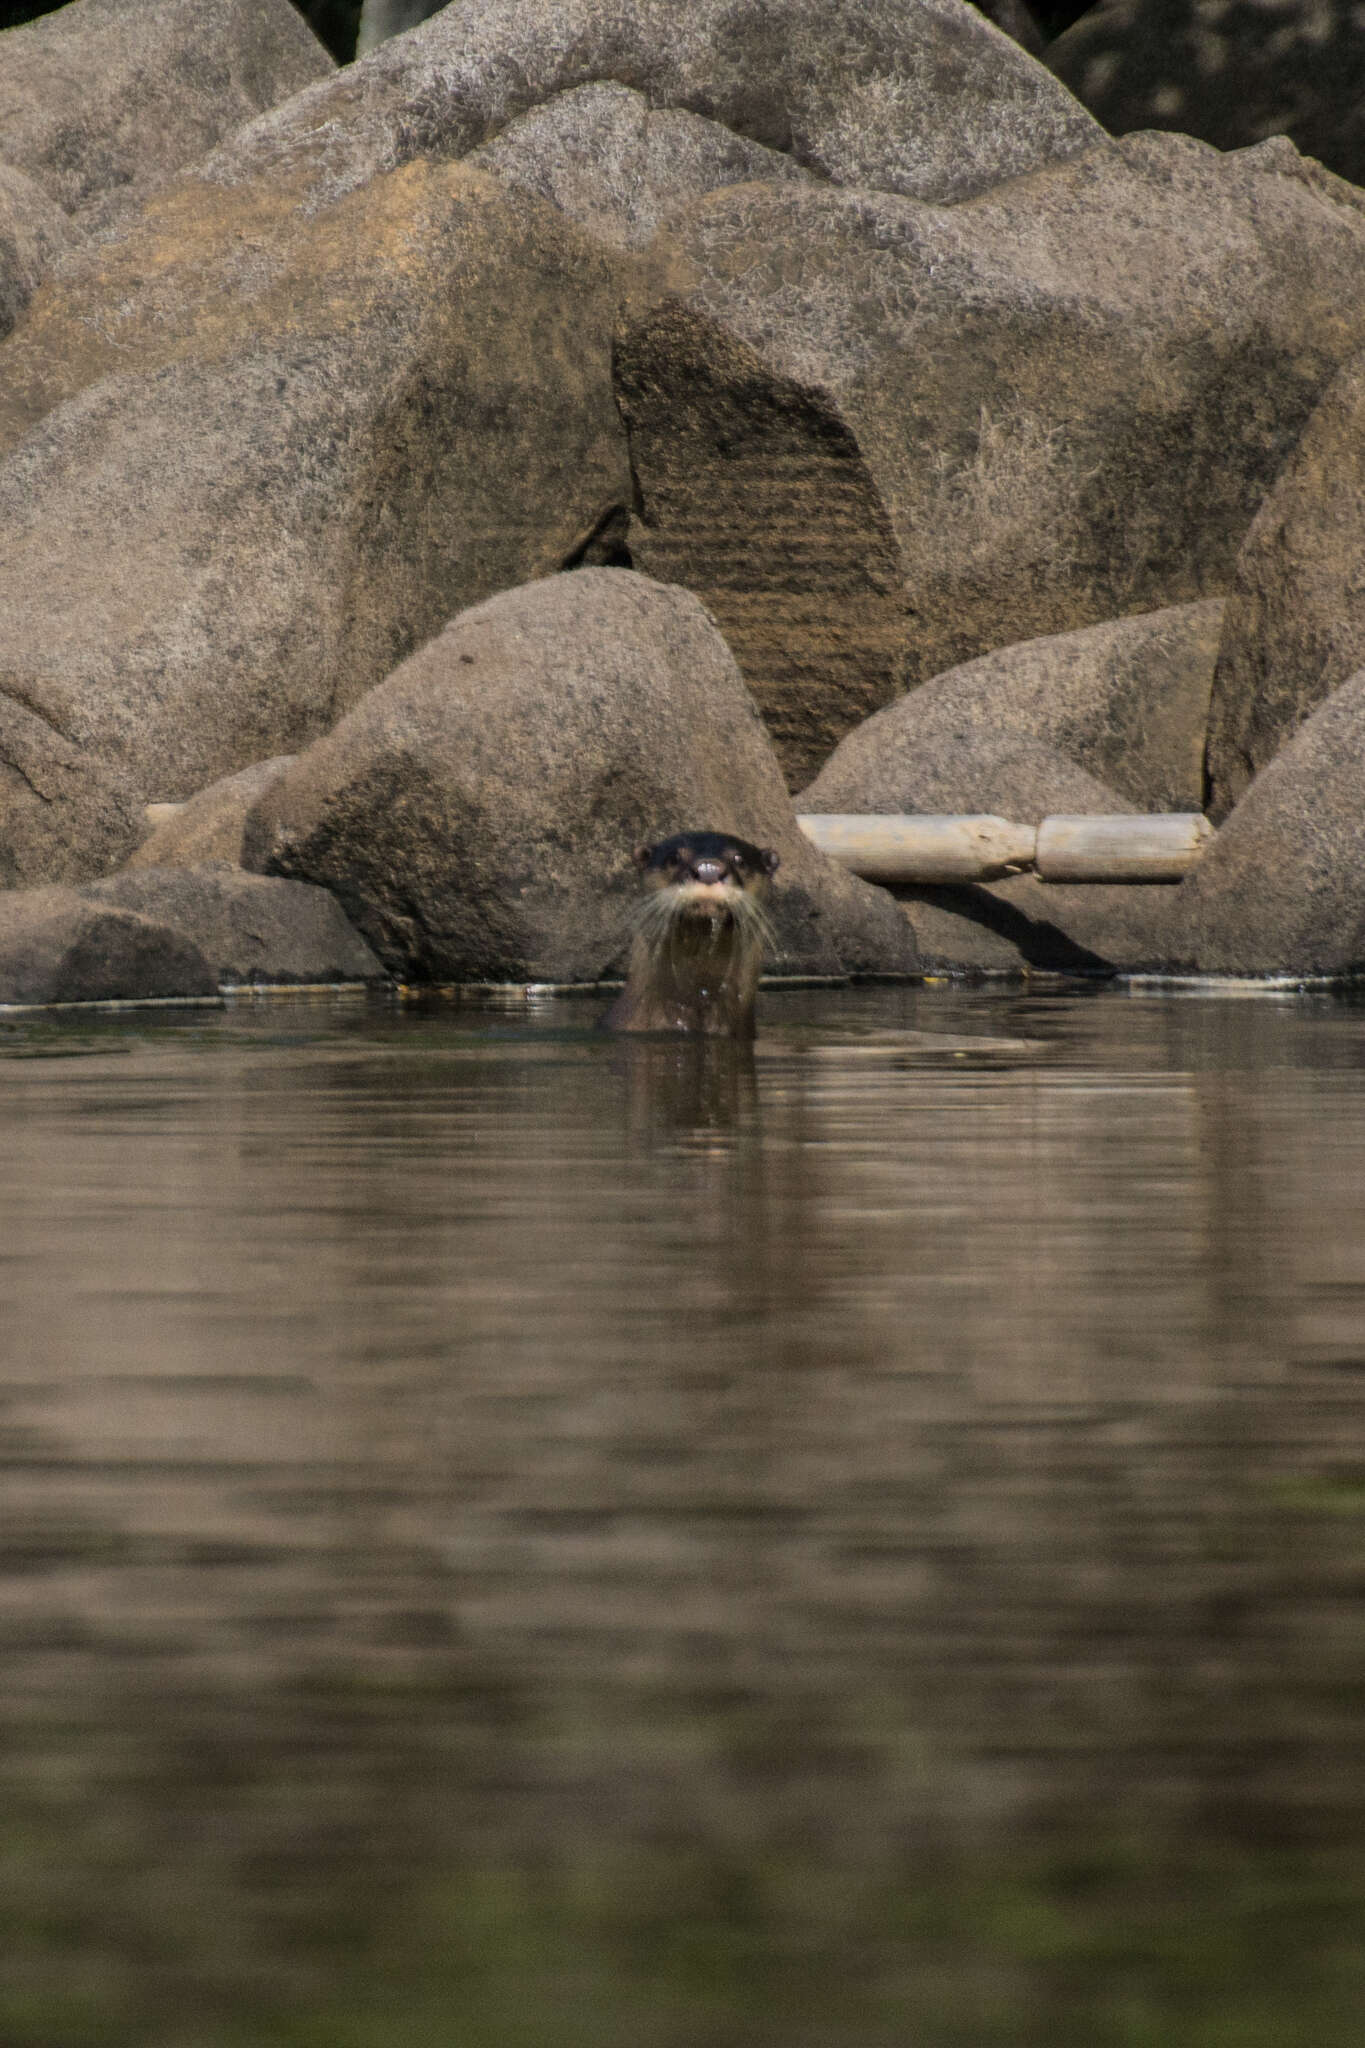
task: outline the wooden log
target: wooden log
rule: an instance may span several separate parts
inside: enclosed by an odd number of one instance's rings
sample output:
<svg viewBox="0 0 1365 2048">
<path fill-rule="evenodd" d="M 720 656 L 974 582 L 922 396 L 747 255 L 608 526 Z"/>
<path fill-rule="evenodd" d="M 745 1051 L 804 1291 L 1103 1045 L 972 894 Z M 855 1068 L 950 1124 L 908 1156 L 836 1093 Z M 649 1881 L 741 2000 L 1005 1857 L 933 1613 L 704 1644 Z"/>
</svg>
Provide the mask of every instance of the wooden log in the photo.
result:
<svg viewBox="0 0 1365 2048">
<path fill-rule="evenodd" d="M 867 879 L 884 883 L 959 883 L 997 878 L 1030 865 L 1035 853 L 1036 829 L 991 815 L 879 815 L 805 814 L 797 818 L 803 833 L 826 855 Z"/>
<path fill-rule="evenodd" d="M 1198 812 L 1140 815 L 1055 815 L 1044 819 L 1037 830 L 1035 866 L 1040 879 L 1049 882 L 1153 883 L 1179 881 L 1197 862 L 1214 829 L 1208 820 Z"/>
<path fill-rule="evenodd" d="M 986 881 L 1031 868 L 1049 882 L 1132 883 L 1176 882 L 1195 865 L 1214 828 L 1199 812 L 1138 815 L 1052 816 L 1036 828 L 991 815 L 879 814 L 800 814 L 797 821 L 805 835 L 825 854 L 864 878 L 886 884 L 944 885 Z"/>
</svg>

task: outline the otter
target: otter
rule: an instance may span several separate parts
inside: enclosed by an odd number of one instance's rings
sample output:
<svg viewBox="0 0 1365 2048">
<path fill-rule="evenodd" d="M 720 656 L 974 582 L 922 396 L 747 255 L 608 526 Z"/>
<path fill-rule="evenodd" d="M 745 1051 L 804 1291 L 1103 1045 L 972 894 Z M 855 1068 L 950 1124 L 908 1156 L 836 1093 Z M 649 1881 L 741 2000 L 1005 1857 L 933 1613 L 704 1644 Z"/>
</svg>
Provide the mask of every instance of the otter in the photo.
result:
<svg viewBox="0 0 1365 2048">
<path fill-rule="evenodd" d="M 729 835 L 702 831 L 679 834 L 656 844 L 637 847 L 634 857 L 648 892 L 635 923 L 626 986 L 601 1021 L 608 1030 L 689 1032 L 748 1040 L 755 1034 L 755 997 L 765 948 L 773 934 L 762 903 L 780 860 L 776 852 Z"/>
</svg>

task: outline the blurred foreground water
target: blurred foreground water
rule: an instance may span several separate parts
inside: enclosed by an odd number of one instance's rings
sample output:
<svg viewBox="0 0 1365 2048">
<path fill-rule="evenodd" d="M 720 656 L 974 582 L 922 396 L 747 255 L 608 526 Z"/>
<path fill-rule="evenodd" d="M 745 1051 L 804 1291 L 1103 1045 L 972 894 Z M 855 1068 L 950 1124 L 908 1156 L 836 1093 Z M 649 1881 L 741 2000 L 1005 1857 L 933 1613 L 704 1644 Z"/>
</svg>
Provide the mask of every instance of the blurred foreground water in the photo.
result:
<svg viewBox="0 0 1365 2048">
<path fill-rule="evenodd" d="M 235 1008 L 0 1020 L 0 2048 L 1149 2048 L 1356 2048 L 1364 2013 L 1365 1006 L 1339 997 L 900 988 L 766 994 L 756 1053 L 597 1037 L 591 1002 L 244 1001 Z"/>
</svg>

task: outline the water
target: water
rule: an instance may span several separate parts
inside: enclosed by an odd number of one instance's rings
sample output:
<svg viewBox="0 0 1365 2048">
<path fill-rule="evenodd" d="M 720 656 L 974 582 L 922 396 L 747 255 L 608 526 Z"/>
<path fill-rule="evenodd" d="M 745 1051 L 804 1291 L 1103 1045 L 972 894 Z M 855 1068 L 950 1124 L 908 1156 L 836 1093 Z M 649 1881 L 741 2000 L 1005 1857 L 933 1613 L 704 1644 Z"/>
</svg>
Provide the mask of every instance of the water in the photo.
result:
<svg viewBox="0 0 1365 2048">
<path fill-rule="evenodd" d="M 921 2048 L 1344 2048 L 1360 2039 L 1365 1316 L 1365 1008 L 1339 998 L 925 988 L 768 994 L 756 1053 L 599 1038 L 581 999 L 400 1008 L 361 999 L 0 1022 L 0 1649 L 0 2048 Z"/>
</svg>

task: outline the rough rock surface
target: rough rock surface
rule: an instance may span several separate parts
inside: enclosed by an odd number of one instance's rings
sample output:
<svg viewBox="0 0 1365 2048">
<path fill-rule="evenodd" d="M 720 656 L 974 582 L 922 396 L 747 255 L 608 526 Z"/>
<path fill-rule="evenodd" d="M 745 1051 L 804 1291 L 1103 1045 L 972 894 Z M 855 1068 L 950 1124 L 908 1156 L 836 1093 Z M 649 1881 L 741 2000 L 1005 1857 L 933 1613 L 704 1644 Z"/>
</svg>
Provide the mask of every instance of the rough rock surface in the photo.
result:
<svg viewBox="0 0 1365 2048">
<path fill-rule="evenodd" d="M 381 980 L 385 972 L 369 947 L 349 923 L 336 899 L 324 889 L 220 867 L 129 870 L 82 888 L 85 900 L 131 911 L 194 942 L 208 960 L 218 985 L 323 984 Z"/>
<path fill-rule="evenodd" d="M 1032 969 L 1063 973 L 1098 974 L 1163 969 L 1171 959 L 1179 887 L 1167 885 L 1105 885 L 1047 884 L 1026 873 L 987 884 L 934 888 L 896 887 L 892 892 L 913 921 L 922 960 L 927 971 L 1017 973 Z"/>
<path fill-rule="evenodd" d="M 596 980 L 620 962 L 638 889 L 631 848 L 688 827 L 728 830 L 777 849 L 784 862 L 772 903 L 781 972 L 911 971 L 915 958 L 910 926 L 888 897 L 825 861 L 800 834 L 765 732 L 725 645 L 696 598 L 625 571 L 591 567 L 508 592 L 464 613 L 371 693 L 271 786 L 247 821 L 246 864 L 329 886 L 389 969 L 404 980 Z"/>
<path fill-rule="evenodd" d="M 1199 810 L 1202 806 L 1203 749 L 1224 601 L 1213 599 L 1000 649 L 927 682 L 849 733 L 796 804 L 798 812 L 993 811 L 1028 823 L 1055 812 Z"/>
<path fill-rule="evenodd" d="M 256 764 L 214 782 L 181 804 L 175 814 L 156 824 L 126 865 L 127 869 L 199 867 L 209 865 L 241 867 L 243 829 L 249 809 L 295 757 L 284 754 Z"/>
<path fill-rule="evenodd" d="M 1274 4 L 1229 7 L 1226 0 L 1110 0 L 1092 8 L 1048 46 L 1043 61 L 1113 134 L 1140 129 L 1177 129 L 1229 150 L 1284 133 L 1300 148 L 1345 178 L 1365 183 L 1365 37 L 1351 7 L 1326 0 L 1274 0 Z"/>
<path fill-rule="evenodd" d="M 1343 975 L 1365 971 L 1365 671 L 1363 667 L 1325 700 L 1252 783 L 1178 892 L 1180 919 L 1175 951 L 1178 961 L 1206 972 L 1257 975 L 1276 973 Z"/>
<path fill-rule="evenodd" d="M 288 0 L 70 0 L 55 11 L 0 34 L 0 157 L 33 178 L 66 212 L 74 214 L 110 198 L 127 204 L 212 148 L 228 131 L 335 70 L 331 59 Z"/>
<path fill-rule="evenodd" d="M 1208 746 L 1209 810 L 1214 817 L 1224 818 L 1252 780 L 1315 707 L 1365 661 L 1365 359 L 1358 356 L 1334 380 L 1259 512 L 1240 551 L 1213 687 Z"/>
<path fill-rule="evenodd" d="M 47 886 L 0 893 L 0 1004 L 43 1004 L 204 996 L 217 993 L 217 979 L 200 949 L 180 932 L 123 907 L 91 901 L 73 889 Z"/>
<path fill-rule="evenodd" d="M 74 882 L 112 870 L 128 859 L 146 834 L 142 798 L 132 778 L 106 765 L 69 741 L 47 721 L 3 693 L 4 657 L 0 652 L 0 890 L 43 881 Z"/>
<path fill-rule="evenodd" d="M 654 111 L 642 94 L 611 83 L 586 86 L 560 96 L 517 120 L 465 162 L 545 198 L 597 237 L 624 249 L 646 246 L 665 217 L 709 191 L 744 181 L 811 178 L 793 159 L 692 114 L 670 109 Z"/>
<path fill-rule="evenodd" d="M 0 469 L 0 691 L 20 698 L 81 746 L 140 780 L 144 797 L 171 801 L 224 773 L 308 741 L 464 603 L 558 566 L 630 492 L 624 440 L 610 390 L 610 346 L 620 262 L 542 203 L 459 165 L 412 163 L 317 217 L 299 219 L 278 187 L 227 190 L 187 181 L 153 200 L 136 233 L 106 247 L 59 292 L 50 289 L 7 345 L 10 401 L 44 415 Z M 45 411 L 66 382 L 76 395 Z"/>
<path fill-rule="evenodd" d="M 0 339 L 9 332 L 51 264 L 76 238 L 66 215 L 33 180 L 0 161 Z"/>
<path fill-rule="evenodd" d="M 806 782 L 846 729 L 912 684 L 991 648 L 1221 592 L 1256 507 L 1337 367 L 1365 338 L 1365 200 L 1351 188 L 1304 164 L 1286 141 L 1227 158 L 1184 138 L 1145 135 L 1011 182 L 963 206 L 933 207 L 888 195 L 806 186 L 739 186 L 699 201 L 659 236 L 656 294 L 622 329 L 616 371 L 642 502 L 629 546 L 638 567 L 696 589 L 714 612 L 771 727 L 792 783 Z"/>
<path fill-rule="evenodd" d="M 533 107 L 578 86 L 611 79 L 642 92 L 653 106 L 695 112 L 843 182 L 952 201 L 1102 141 L 1103 131 L 1049 73 L 963 0 L 687 0 L 460 0 L 408 33 L 384 42 L 354 65 L 247 126 L 222 147 L 224 175 L 288 166 L 303 171 L 316 191 L 332 194 L 414 154 L 463 156 Z"/>
<path fill-rule="evenodd" d="M 985 813 L 1031 824 L 1052 813 L 1120 813 L 1133 807 L 1054 747 L 1021 733 L 977 734 L 959 748 L 950 732 L 934 731 L 921 754 L 909 732 L 887 728 L 900 706 L 892 706 L 853 731 L 841 744 L 814 782 L 792 799 L 797 813 Z"/>
</svg>

